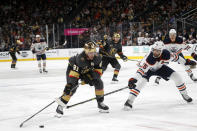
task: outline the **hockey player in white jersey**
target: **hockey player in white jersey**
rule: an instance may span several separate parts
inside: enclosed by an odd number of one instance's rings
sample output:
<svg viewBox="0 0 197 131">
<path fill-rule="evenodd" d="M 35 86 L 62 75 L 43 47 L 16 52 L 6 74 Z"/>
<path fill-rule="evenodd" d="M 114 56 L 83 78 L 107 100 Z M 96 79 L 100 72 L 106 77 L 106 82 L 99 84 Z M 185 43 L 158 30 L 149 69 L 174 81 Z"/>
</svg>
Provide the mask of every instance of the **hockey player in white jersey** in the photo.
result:
<svg viewBox="0 0 197 131">
<path fill-rule="evenodd" d="M 38 63 L 39 72 L 41 73 L 43 72 L 47 73 L 48 71 L 46 69 L 46 56 L 45 51 L 46 51 L 48 47 L 47 48 L 47 43 L 42 39 L 40 39 L 40 35 L 36 35 L 36 40 L 34 41 L 33 42 L 31 46 L 31 50 L 33 54 L 36 54 L 36 56 Z M 43 68 L 42 70 L 41 63 L 41 59 L 43 62 Z"/>
<path fill-rule="evenodd" d="M 192 80 L 196 82 L 197 80 L 197 78 L 195 78 L 193 73 L 191 69 L 191 66 L 193 69 L 196 65 L 196 62 L 189 59 L 185 59 L 183 55 L 182 52 L 182 50 L 185 50 L 189 52 L 193 58 L 197 61 L 196 53 L 194 51 L 191 47 L 191 46 L 185 43 L 182 38 L 177 36 L 176 31 L 175 29 L 171 29 L 169 32 L 169 37 L 166 37 L 164 41 L 165 47 L 166 49 L 172 53 L 175 53 L 181 57 L 184 58 L 184 61 L 182 62 L 178 62 L 185 68 L 185 72 L 186 71 L 188 75 L 191 79 Z M 161 77 L 157 77 L 155 81 L 155 83 L 159 84 L 159 79 L 160 81 Z"/>
<path fill-rule="evenodd" d="M 186 102 L 192 102 L 192 98 L 188 96 L 186 89 L 185 83 L 183 81 L 180 75 L 175 71 L 163 63 L 170 61 L 184 61 L 184 59 L 175 54 L 170 53 L 168 50 L 164 49 L 164 44 L 162 41 L 158 41 L 156 42 L 155 42 L 151 49 L 152 51 L 141 61 L 140 66 L 136 73 L 136 76 L 133 77 L 129 79 L 128 85 L 130 90 L 130 93 L 128 99 L 124 105 L 126 110 L 128 110 L 132 108 L 133 103 L 135 99 L 139 94 L 141 90 L 149 80 L 151 76 L 155 76 L 153 75 L 159 76 L 165 80 L 167 81 L 169 80 L 173 80 L 176 86 L 183 98 Z"/>
</svg>

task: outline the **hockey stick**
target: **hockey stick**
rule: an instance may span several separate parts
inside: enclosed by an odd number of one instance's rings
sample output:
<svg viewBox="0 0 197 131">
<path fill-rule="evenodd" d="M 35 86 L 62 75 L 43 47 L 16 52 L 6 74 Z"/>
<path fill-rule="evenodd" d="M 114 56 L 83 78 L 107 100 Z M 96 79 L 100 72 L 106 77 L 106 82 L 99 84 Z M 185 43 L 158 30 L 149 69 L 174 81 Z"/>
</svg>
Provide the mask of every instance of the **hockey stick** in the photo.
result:
<svg viewBox="0 0 197 131">
<path fill-rule="evenodd" d="M 90 101 L 96 100 L 96 97 L 83 101 L 80 102 L 66 107 L 67 109 L 78 105 L 86 103 Z M 110 92 L 103 95 L 104 96 L 105 96 L 118 92 L 127 88 L 129 87 L 127 86 L 122 88 L 121 88 Z"/>
<path fill-rule="evenodd" d="M 53 101 L 49 104 L 37 112 L 35 114 L 28 118 L 20 124 L 20 128 L 23 127 L 24 123 L 25 123 L 31 119 L 38 114 L 50 106 L 54 103 L 55 103 L 55 100 Z M 79 87 L 79 84 L 75 86 L 71 91 L 73 91 L 75 89 Z"/>
<path fill-rule="evenodd" d="M 104 57 L 113 58 L 117 58 L 122 59 L 119 57 L 115 57 L 103 55 Z M 141 62 L 138 60 L 132 59 L 128 59 L 126 60 L 130 61 Z"/>
<path fill-rule="evenodd" d="M 52 102 L 43 108 L 33 115 L 24 121 L 20 124 L 20 129 L 22 127 L 24 123 L 25 123 L 38 114 L 47 108 L 54 103 L 56 102 L 54 101 Z"/>
</svg>

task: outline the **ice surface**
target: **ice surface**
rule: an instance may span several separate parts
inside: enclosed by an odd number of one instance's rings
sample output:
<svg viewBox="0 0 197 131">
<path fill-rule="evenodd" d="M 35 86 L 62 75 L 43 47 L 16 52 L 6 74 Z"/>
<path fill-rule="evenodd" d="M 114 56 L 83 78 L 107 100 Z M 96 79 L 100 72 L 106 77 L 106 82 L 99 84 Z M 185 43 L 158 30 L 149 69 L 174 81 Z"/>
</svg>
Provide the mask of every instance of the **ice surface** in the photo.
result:
<svg viewBox="0 0 197 131">
<path fill-rule="evenodd" d="M 29 117 L 53 101 L 54 99 L 62 94 L 66 81 L 65 74 L 68 62 L 63 60 L 59 61 L 47 61 L 47 68 L 49 72 L 48 74 L 40 74 L 38 70 L 36 61 L 19 61 L 17 64 L 18 70 L 10 70 L 10 62 L 0 62 L 0 130 L 3 131 L 45 131 L 77 131 L 81 130 L 88 131 L 197 131 L 197 90 L 196 83 L 192 82 L 182 67 L 175 63 L 171 63 L 170 66 L 181 74 L 182 78 L 185 80 L 188 91 L 188 93 L 194 100 L 192 104 L 187 104 L 182 98 L 177 89 L 172 81 L 167 81 L 161 80 L 160 85 L 156 86 L 154 82 L 155 77 L 152 77 L 149 82 L 141 92 L 134 104 L 134 108 L 130 111 L 123 111 L 123 105 L 128 97 L 129 91 L 128 89 L 115 93 L 105 97 L 105 102 L 110 108 L 110 113 L 106 114 L 102 114 L 98 112 L 96 101 L 92 101 L 84 104 L 73 107 L 64 111 L 64 116 L 58 119 L 54 117 L 57 104 L 55 103 L 51 106 L 25 123 L 23 128 L 19 128 L 20 124 Z M 107 70 L 104 74 L 102 78 L 104 82 L 105 89 L 105 93 L 121 88 L 126 86 L 128 80 L 137 70 L 136 62 L 129 61 L 127 62 L 120 61 L 122 67 L 119 74 L 119 84 L 111 84 L 111 80 L 113 75 L 113 68 L 109 65 Z M 86 85 L 79 87 L 75 95 L 70 100 L 69 105 L 94 97 L 94 88 Z M 197 71 L 196 69 L 192 71 L 197 77 Z M 44 125 L 44 128 L 39 128 L 39 125 Z"/>
</svg>

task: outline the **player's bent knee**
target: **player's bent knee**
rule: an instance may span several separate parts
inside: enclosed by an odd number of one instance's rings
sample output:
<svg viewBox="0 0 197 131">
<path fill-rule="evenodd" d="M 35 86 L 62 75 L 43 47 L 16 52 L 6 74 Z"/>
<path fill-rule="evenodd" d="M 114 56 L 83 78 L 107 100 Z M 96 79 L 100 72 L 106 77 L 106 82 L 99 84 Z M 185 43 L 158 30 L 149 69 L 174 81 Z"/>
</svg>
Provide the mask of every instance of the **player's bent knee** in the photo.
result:
<svg viewBox="0 0 197 131">
<path fill-rule="evenodd" d="M 100 79 L 95 79 L 94 78 L 93 83 L 95 87 L 95 89 L 99 89 L 97 90 L 103 89 L 103 81 Z"/>
<path fill-rule="evenodd" d="M 121 66 L 122 65 L 118 64 L 115 66 L 115 68 L 120 70 Z"/>
<path fill-rule="evenodd" d="M 180 75 L 181 74 L 176 73 L 178 72 L 173 72 L 170 77 L 170 79 L 174 81 L 176 85 L 179 85 L 183 83 L 183 81 Z"/>
</svg>

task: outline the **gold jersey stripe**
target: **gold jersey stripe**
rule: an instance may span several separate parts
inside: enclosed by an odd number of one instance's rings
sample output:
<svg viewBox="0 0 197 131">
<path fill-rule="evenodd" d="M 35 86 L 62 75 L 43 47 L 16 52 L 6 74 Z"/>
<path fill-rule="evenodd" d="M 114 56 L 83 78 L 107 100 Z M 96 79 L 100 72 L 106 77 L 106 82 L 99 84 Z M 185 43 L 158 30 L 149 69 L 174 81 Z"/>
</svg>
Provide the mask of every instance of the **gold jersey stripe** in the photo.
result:
<svg viewBox="0 0 197 131">
<path fill-rule="evenodd" d="M 95 90 L 95 94 L 98 95 L 104 95 L 104 90 L 103 89 L 101 90 Z"/>
<path fill-rule="evenodd" d="M 119 71 L 118 70 L 114 70 L 114 74 L 117 75 L 119 74 Z"/>
<path fill-rule="evenodd" d="M 72 70 L 71 70 L 69 74 L 69 77 L 75 77 L 79 79 L 79 75 L 81 75 L 79 73 Z"/>
<path fill-rule="evenodd" d="M 94 71 L 100 74 L 101 76 L 102 74 L 102 69 L 95 69 Z"/>
</svg>

